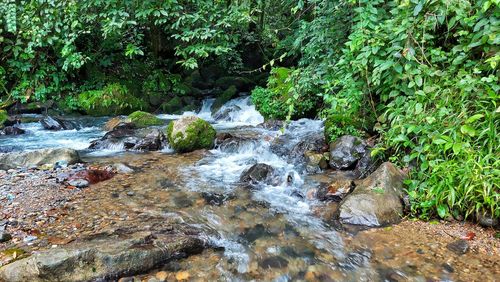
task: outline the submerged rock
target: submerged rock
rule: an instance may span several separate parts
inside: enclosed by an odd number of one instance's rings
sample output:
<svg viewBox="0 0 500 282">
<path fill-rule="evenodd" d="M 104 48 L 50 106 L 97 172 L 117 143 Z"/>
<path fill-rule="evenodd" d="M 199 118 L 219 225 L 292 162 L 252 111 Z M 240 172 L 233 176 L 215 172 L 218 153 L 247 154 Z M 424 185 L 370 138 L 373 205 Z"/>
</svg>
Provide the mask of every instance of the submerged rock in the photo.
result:
<svg viewBox="0 0 500 282">
<path fill-rule="evenodd" d="M 265 183 L 270 181 L 274 175 L 275 169 L 271 166 L 267 164 L 262 163 L 258 163 L 247 169 L 249 170 L 244 171 L 240 177 L 240 182 L 243 183 L 253 185 L 257 184 L 261 182 Z"/>
<path fill-rule="evenodd" d="M 361 139 L 357 137 L 347 135 L 339 138 L 330 144 L 330 153 L 329 164 L 331 168 L 341 170 L 356 170 L 359 174 L 360 177 L 366 176 L 370 169 L 371 165 L 371 159 L 369 146 Z"/>
<path fill-rule="evenodd" d="M 284 121 L 271 119 L 270 120 L 266 120 L 266 121 L 257 125 L 257 127 L 266 129 L 270 130 L 275 131 L 279 130 L 284 127 L 285 123 Z"/>
<path fill-rule="evenodd" d="M 73 122 L 65 120 L 55 117 L 48 116 L 39 121 L 43 127 L 48 130 L 55 130 L 53 131 L 62 130 L 69 130 L 78 129 L 78 126 Z"/>
<path fill-rule="evenodd" d="M 213 147 L 216 134 L 215 129 L 207 122 L 195 116 L 187 116 L 170 123 L 167 129 L 167 137 L 170 145 L 176 152 L 188 152 L 200 149 L 209 149 Z"/>
<path fill-rule="evenodd" d="M 43 149 L 31 151 L 17 152 L 4 153 L 0 153 L 0 169 L 6 170 L 19 167 L 24 167 L 39 166 L 47 164 L 48 165 L 53 165 L 60 161 L 64 161 L 69 164 L 73 164 L 79 162 L 80 158 L 78 153 L 76 150 L 63 148 L 61 149 Z"/>
<path fill-rule="evenodd" d="M 398 222 L 403 212 L 403 207 L 401 201 L 403 194 L 403 181 L 406 175 L 391 163 L 387 162 L 381 165 L 377 170 L 365 179 L 356 182 L 356 187 L 352 193 L 348 195 L 341 204 L 339 219 L 341 223 L 345 224 L 369 226 L 371 227 L 392 224 Z"/>
<path fill-rule="evenodd" d="M 288 266 L 288 261 L 282 257 L 278 256 L 272 256 L 274 257 L 269 257 L 258 263 L 261 268 L 267 269 L 270 268 L 283 268 Z"/>
<path fill-rule="evenodd" d="M 237 112 L 241 110 L 241 107 L 240 107 L 236 105 L 232 105 L 230 106 L 224 106 L 219 109 L 213 116 L 214 120 L 219 121 L 231 121 L 232 117 L 231 118 L 231 113 Z"/>
<path fill-rule="evenodd" d="M 98 239 L 39 252 L 34 254 L 30 257 L 19 260 L 0 268 L 0 280 L 13 282 L 30 281 L 34 282 L 49 281 L 95 281 L 99 279 L 112 280 L 128 275 L 143 273 L 171 260 L 177 258 L 179 254 L 190 254 L 199 253 L 205 246 L 202 240 L 194 236 L 179 232 L 166 231 L 162 233 L 154 234 L 147 232 L 134 233 L 125 237 L 116 238 Z"/>
</svg>

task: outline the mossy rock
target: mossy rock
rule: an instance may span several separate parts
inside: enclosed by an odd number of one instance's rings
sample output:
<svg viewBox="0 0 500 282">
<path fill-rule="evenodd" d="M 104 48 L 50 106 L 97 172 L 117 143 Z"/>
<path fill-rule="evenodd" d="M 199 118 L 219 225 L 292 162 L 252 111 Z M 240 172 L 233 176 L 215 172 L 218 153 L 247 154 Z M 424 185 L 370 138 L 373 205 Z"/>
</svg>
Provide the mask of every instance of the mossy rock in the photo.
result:
<svg viewBox="0 0 500 282">
<path fill-rule="evenodd" d="M 218 79 L 215 83 L 215 86 L 220 88 L 223 89 L 227 89 L 231 87 L 232 86 L 236 87 L 237 90 L 241 92 L 247 92 L 251 90 L 255 84 L 252 80 L 249 79 L 244 77 L 228 76 L 226 77 L 222 77 Z"/>
<path fill-rule="evenodd" d="M 140 111 L 136 111 L 128 116 L 130 120 L 136 127 L 141 128 L 147 127 L 150 126 L 155 126 L 162 125 L 163 121 L 154 115 L 146 112 Z"/>
<path fill-rule="evenodd" d="M 235 86 L 231 86 L 221 94 L 217 97 L 212 106 L 212 112 L 214 113 L 216 112 L 226 103 L 237 96 L 238 92 L 238 91 Z"/>
<path fill-rule="evenodd" d="M 161 106 L 162 111 L 169 114 L 175 114 L 179 112 L 182 109 L 183 105 L 181 98 L 176 96 L 168 101 L 163 103 Z"/>
<path fill-rule="evenodd" d="M 8 115 L 6 111 L 4 110 L 0 110 L 0 128 L 3 128 L 4 127 L 4 123 L 8 120 Z"/>
<path fill-rule="evenodd" d="M 178 120 L 170 122 L 170 123 L 166 130 L 167 135 L 170 146 L 177 152 L 181 153 L 193 151 L 199 149 L 209 149 L 213 147 L 216 134 L 215 129 L 206 121 L 195 116 L 187 116 Z"/>
</svg>

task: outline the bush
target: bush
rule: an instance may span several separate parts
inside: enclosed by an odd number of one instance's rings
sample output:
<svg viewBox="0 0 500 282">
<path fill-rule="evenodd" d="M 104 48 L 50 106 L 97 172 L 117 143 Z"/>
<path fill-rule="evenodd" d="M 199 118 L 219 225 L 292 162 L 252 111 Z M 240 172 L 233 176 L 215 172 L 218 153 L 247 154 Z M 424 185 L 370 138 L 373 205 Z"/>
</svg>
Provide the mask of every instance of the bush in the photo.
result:
<svg viewBox="0 0 500 282">
<path fill-rule="evenodd" d="M 291 80 L 292 70 L 284 67 L 280 67 L 271 69 L 271 73 L 268 79 L 267 88 L 257 87 L 251 92 L 252 100 L 255 105 L 257 110 L 267 119 L 279 119 L 283 120 L 287 118 L 296 119 L 304 117 L 314 117 L 319 109 L 317 107 L 318 101 L 318 97 L 304 95 L 299 97 L 300 96 L 295 95 L 296 99 L 293 99 L 295 89 Z"/>
<path fill-rule="evenodd" d="M 7 120 L 8 119 L 8 115 L 6 111 L 4 110 L 0 110 L 0 128 L 3 128 L 4 124 Z"/>
<path fill-rule="evenodd" d="M 113 115 L 128 114 L 134 111 L 143 109 L 147 107 L 146 103 L 140 99 L 130 94 L 125 86 L 123 86 L 117 83 L 109 84 L 101 90 L 96 90 L 86 91 L 79 94 L 74 102 L 73 107 L 83 110 L 88 114 L 94 116 L 100 116 Z"/>
</svg>

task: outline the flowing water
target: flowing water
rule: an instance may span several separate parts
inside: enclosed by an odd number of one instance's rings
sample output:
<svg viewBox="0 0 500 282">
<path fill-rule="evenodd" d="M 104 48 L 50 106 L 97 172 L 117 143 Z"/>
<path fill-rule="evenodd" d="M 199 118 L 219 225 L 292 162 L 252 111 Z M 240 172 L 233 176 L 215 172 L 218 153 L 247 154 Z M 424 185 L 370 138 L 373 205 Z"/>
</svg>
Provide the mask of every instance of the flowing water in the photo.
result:
<svg viewBox="0 0 500 282">
<path fill-rule="evenodd" d="M 83 151 L 85 160 L 105 164 L 124 163 L 137 171 L 131 176 L 121 175 L 91 187 L 85 195 L 75 201 L 71 216 L 79 219 L 82 232 L 124 226 L 144 226 L 153 223 L 143 220 L 143 214 L 171 217 L 180 216 L 182 221 L 200 228 L 212 248 L 198 255 L 165 265 L 159 269 L 174 273 L 183 270 L 200 281 L 246 281 L 250 280 L 269 281 L 426 281 L 430 279 L 453 280 L 454 274 L 444 271 L 439 259 L 417 259 L 422 262 L 417 268 L 411 258 L 396 259 L 392 252 L 398 242 L 381 237 L 378 252 L 373 243 L 375 237 L 368 235 L 356 236 L 345 232 L 323 216 L 331 206 L 307 196 L 322 183 L 328 183 L 331 174 L 308 174 L 301 161 L 288 153 L 302 141 L 310 139 L 322 132 L 323 122 L 316 120 L 301 120 L 292 122 L 283 130 L 269 130 L 256 126 L 264 120 L 247 98 L 238 98 L 223 106 L 231 110 L 222 123 L 214 120 L 211 111 L 212 100 L 205 101 L 200 112 L 180 115 L 159 115 L 161 119 L 170 120 L 186 115 L 197 115 L 211 122 L 218 131 L 228 133 L 235 137 L 236 142 L 220 144 L 210 151 L 199 151 L 177 156 L 167 148 L 160 152 L 115 154 L 122 148 L 111 148 L 108 153 Z M 9 146 L 15 150 L 62 146 L 84 150 L 92 140 L 105 134 L 100 128 L 105 119 L 77 119 L 83 128 L 79 130 L 52 132 L 43 130 L 35 122 L 21 126 L 29 132 L 24 136 L 0 139 L 0 147 Z M 268 164 L 279 170 L 279 176 L 272 184 L 261 184 L 251 190 L 239 183 L 240 174 L 257 162 Z M 289 154 L 278 154 L 271 144 L 277 137 L 283 140 L 278 151 Z M 72 236 L 71 231 L 62 231 L 62 236 Z"/>
</svg>

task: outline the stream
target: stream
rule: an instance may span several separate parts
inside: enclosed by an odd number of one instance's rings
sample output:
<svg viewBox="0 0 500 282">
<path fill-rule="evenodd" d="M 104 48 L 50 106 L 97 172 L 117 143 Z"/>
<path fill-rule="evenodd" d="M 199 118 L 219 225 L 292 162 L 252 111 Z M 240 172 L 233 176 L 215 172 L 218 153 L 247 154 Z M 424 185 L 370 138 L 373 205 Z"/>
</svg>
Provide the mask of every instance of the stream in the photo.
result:
<svg viewBox="0 0 500 282">
<path fill-rule="evenodd" d="M 212 123 L 218 133 L 229 133 L 235 141 L 218 144 L 213 150 L 177 155 L 167 146 L 160 151 L 147 153 L 124 151 L 122 145 L 94 151 L 86 149 L 92 141 L 106 134 L 101 128 L 108 118 L 73 118 L 82 127 L 78 130 L 54 131 L 44 130 L 38 122 L 20 124 L 28 133 L 14 137 L 0 137 L 0 147 L 10 151 L 65 147 L 79 150 L 84 161 L 105 165 L 122 162 L 136 171 L 130 176 L 119 175 L 112 179 L 92 186 L 72 202 L 71 217 L 79 219 L 82 231 L 107 230 L 111 232 L 124 225 L 140 227 L 151 225 L 143 216 L 150 215 L 179 218 L 182 222 L 202 230 L 203 238 L 211 247 L 200 254 L 174 261 L 136 277 L 146 280 L 160 270 L 175 274 L 182 270 L 188 272 L 191 279 L 199 281 L 298 281 L 446 281 L 457 281 L 457 272 L 442 266 L 458 264 L 461 258 L 446 253 L 443 243 L 417 234 L 394 233 L 390 229 L 353 233 L 344 230 L 332 220 L 328 210 L 336 208 L 331 204 L 320 201 L 309 195 L 336 175 L 329 172 L 312 172 L 306 168 L 304 160 L 292 153 L 302 141 L 312 140 L 323 131 L 323 121 L 304 119 L 290 122 L 284 130 L 277 128 L 267 129 L 259 126 L 264 120 L 246 96 L 231 101 L 222 107 L 229 111 L 222 121 L 214 119 L 211 110 L 212 100 L 205 100 L 199 113 L 189 112 L 178 115 L 157 115 L 166 122 L 187 115 L 196 115 Z M 269 164 L 279 172 L 273 183 L 259 185 L 250 189 L 241 185 L 239 180 L 242 173 L 256 163 Z M 495 274 L 488 271 L 482 273 L 478 270 L 478 277 L 482 275 L 493 279 Z M 58 236 L 72 236 L 71 230 L 59 230 Z M 277 138 L 284 141 L 276 148 L 271 141 Z M 65 225 L 61 220 L 53 225 Z"/>
</svg>

